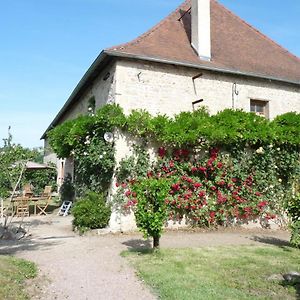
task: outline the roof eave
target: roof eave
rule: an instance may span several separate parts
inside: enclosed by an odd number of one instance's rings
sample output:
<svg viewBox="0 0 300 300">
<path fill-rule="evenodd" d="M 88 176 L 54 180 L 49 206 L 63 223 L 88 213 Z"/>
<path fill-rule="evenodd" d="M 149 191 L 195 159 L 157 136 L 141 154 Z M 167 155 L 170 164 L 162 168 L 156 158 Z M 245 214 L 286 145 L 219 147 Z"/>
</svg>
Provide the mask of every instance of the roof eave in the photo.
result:
<svg viewBox="0 0 300 300">
<path fill-rule="evenodd" d="M 103 50 L 87 71 L 78 84 L 62 108 L 51 123 L 43 134 L 41 139 L 45 139 L 48 131 L 52 129 L 59 121 L 59 120 L 78 96 L 84 87 L 88 84 L 95 74 L 98 69 L 102 65 L 106 58 L 112 57 L 121 58 L 135 59 L 153 62 L 168 64 L 187 67 L 204 70 L 221 73 L 241 76 L 284 83 L 293 85 L 300 86 L 300 81 L 294 81 L 286 79 L 248 72 L 245 72 L 231 69 L 219 68 L 205 65 L 176 61 L 160 58 L 140 55 L 117 51 Z"/>
<path fill-rule="evenodd" d="M 276 77 L 269 76 L 261 74 L 254 73 L 241 71 L 232 69 L 220 68 L 215 67 L 211 66 L 203 65 L 201 63 L 197 64 L 190 63 L 177 61 L 154 57 L 140 55 L 117 51 L 105 51 L 106 55 L 124 58 L 144 60 L 154 62 L 169 64 L 193 68 L 198 69 L 206 70 L 214 72 L 236 75 L 255 78 L 266 80 L 280 82 L 300 86 L 300 81 L 293 81 L 288 79 Z"/>
<path fill-rule="evenodd" d="M 105 52 L 107 51 L 102 51 L 87 71 L 77 85 L 68 99 L 64 105 L 53 120 L 41 137 L 41 139 L 45 139 L 48 131 L 55 127 L 70 105 L 72 105 L 82 90 L 94 77 L 96 72 L 103 63 L 108 56 L 110 56 Z"/>
</svg>

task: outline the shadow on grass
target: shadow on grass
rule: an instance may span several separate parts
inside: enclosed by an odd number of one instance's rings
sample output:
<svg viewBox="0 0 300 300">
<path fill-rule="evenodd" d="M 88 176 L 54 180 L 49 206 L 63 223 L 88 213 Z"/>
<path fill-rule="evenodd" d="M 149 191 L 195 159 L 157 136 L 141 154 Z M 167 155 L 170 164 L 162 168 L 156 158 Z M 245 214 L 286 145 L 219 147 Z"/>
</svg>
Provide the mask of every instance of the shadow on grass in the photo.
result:
<svg viewBox="0 0 300 300">
<path fill-rule="evenodd" d="M 145 254 L 153 253 L 152 243 L 150 240 L 136 239 L 132 239 L 127 241 L 122 242 L 123 245 L 126 245 L 128 250 L 127 251 L 132 253 Z"/>
<path fill-rule="evenodd" d="M 285 287 L 290 286 L 294 288 L 296 292 L 296 299 L 299 300 L 300 300 L 300 283 L 294 284 L 288 283 L 285 281 L 284 281 L 280 283 L 282 284 L 281 285 Z"/>
<path fill-rule="evenodd" d="M 261 243 L 271 245 L 277 246 L 281 248 L 283 248 L 287 250 L 287 248 L 292 248 L 289 242 L 285 240 L 273 237 L 266 237 L 258 236 L 255 236 L 251 237 L 251 240 Z"/>
</svg>

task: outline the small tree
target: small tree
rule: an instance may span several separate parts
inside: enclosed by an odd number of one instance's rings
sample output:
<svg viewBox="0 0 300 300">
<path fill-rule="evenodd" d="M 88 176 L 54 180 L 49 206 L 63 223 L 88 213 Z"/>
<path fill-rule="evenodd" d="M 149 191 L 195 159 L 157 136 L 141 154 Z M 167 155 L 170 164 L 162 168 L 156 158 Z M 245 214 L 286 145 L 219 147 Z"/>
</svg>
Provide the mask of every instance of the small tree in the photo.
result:
<svg viewBox="0 0 300 300">
<path fill-rule="evenodd" d="M 136 223 L 138 227 L 144 234 L 144 238 L 153 237 L 153 247 L 158 249 L 159 245 L 159 240 L 161 236 L 163 229 L 164 224 L 167 219 L 167 207 L 165 201 L 166 198 L 170 189 L 170 184 L 168 180 L 164 178 L 148 178 L 134 184 L 132 190 L 133 194 L 135 193 L 138 202 L 135 211 Z"/>
</svg>

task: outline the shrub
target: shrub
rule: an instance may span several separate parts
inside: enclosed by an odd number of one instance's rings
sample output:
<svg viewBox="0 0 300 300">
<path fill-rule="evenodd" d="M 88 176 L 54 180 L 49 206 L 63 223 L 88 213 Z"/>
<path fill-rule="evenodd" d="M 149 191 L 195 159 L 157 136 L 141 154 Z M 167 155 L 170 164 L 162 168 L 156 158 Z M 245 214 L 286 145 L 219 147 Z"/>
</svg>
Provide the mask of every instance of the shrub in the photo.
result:
<svg viewBox="0 0 300 300">
<path fill-rule="evenodd" d="M 64 201 L 73 201 L 75 196 L 75 190 L 74 186 L 72 182 L 72 178 L 70 174 L 68 173 L 64 179 L 64 181 L 59 191 L 60 193 L 62 203 Z"/>
<path fill-rule="evenodd" d="M 300 219 L 300 193 L 298 196 L 294 196 L 288 201 L 287 205 L 287 209 L 288 213 L 292 220 L 293 221 L 299 221 Z"/>
<path fill-rule="evenodd" d="M 300 194 L 297 196 L 292 197 L 288 203 L 287 209 L 288 213 L 292 220 L 291 227 L 291 237 L 290 241 L 291 245 L 297 248 L 300 248 Z"/>
<path fill-rule="evenodd" d="M 297 248 L 300 248 L 300 220 L 293 222 L 291 226 L 292 231 L 291 233 L 291 237 L 290 241 L 291 245 Z"/>
<path fill-rule="evenodd" d="M 111 208 L 106 202 L 104 198 L 103 194 L 99 194 L 94 192 L 89 192 L 86 196 L 77 202 L 72 210 L 73 216 L 74 216 L 73 225 L 77 228 L 82 232 L 86 231 L 88 229 L 94 229 L 105 228 L 108 224 L 110 218 L 111 212 Z"/>
</svg>

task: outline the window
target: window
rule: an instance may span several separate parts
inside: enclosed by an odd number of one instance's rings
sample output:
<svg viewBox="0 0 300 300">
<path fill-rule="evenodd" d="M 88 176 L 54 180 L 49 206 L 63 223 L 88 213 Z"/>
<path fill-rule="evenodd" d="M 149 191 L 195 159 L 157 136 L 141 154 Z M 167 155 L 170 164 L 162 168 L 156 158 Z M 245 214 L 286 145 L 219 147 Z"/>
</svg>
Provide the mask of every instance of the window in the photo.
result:
<svg viewBox="0 0 300 300">
<path fill-rule="evenodd" d="M 268 118 L 269 113 L 268 108 L 269 104 L 268 101 L 254 100 L 250 100 L 250 111 L 256 114 L 257 115 L 262 116 Z"/>
</svg>

